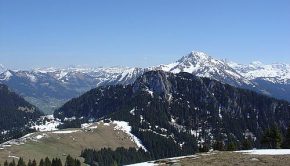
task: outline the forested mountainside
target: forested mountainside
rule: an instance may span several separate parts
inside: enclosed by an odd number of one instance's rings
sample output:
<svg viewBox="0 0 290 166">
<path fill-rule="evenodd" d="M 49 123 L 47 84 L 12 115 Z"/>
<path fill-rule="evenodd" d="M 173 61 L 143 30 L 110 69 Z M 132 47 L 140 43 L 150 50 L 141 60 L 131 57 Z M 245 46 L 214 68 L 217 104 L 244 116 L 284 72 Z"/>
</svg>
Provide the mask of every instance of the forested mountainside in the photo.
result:
<svg viewBox="0 0 290 166">
<path fill-rule="evenodd" d="M 14 138 L 21 136 L 26 133 L 30 131 L 30 129 L 26 126 L 32 121 L 37 120 L 43 113 L 38 110 L 38 108 L 32 105 L 15 93 L 10 91 L 6 85 L 0 84 L 0 142 L 1 142 Z"/>
<path fill-rule="evenodd" d="M 131 85 L 123 85 L 105 86 L 94 89 L 77 98 L 72 99 L 54 113 L 55 117 L 59 118 L 63 120 L 69 118 L 87 120 L 109 119 L 114 120 L 127 121 L 132 127 L 132 131 L 142 142 L 149 152 L 153 154 L 154 158 L 161 158 L 188 154 L 197 151 L 197 148 L 206 145 L 212 146 L 218 141 L 239 143 L 249 137 L 259 141 L 264 131 L 275 124 L 280 128 L 286 128 L 290 120 L 290 104 L 285 101 L 279 100 L 262 95 L 252 91 L 241 89 L 207 78 L 200 78 L 188 73 L 182 73 L 174 74 L 162 71 L 148 71 L 140 77 Z M 259 148 L 259 142 L 255 145 Z"/>
</svg>

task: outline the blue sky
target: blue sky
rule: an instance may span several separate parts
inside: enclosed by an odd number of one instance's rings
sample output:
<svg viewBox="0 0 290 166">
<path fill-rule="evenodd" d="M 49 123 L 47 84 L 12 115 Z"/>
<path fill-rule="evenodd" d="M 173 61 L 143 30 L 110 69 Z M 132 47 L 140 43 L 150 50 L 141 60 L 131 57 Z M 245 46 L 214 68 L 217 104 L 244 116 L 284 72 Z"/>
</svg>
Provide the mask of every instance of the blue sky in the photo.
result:
<svg viewBox="0 0 290 166">
<path fill-rule="evenodd" d="M 266 63 L 277 62 L 290 63 L 290 0 L 142 0 L 30 0 L 0 0 L 0 63 L 11 68 L 27 68 L 47 66 L 53 66 L 58 67 L 72 65 L 107 66 L 138 66 L 142 67 L 171 62 L 176 60 L 193 50 L 203 51 L 219 59 L 227 59 L 243 63 L 247 63 L 254 60 L 259 60 Z"/>
</svg>

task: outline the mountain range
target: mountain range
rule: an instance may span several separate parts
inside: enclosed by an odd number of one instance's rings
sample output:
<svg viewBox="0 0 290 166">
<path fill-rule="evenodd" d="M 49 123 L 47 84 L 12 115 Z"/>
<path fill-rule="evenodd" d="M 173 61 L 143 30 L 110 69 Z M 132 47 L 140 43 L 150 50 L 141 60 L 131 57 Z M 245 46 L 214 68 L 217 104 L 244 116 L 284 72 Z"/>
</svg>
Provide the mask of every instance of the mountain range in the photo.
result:
<svg viewBox="0 0 290 166">
<path fill-rule="evenodd" d="M 214 147 L 216 142 L 221 141 L 228 145 L 233 141 L 239 149 L 244 140 L 248 138 L 254 139 L 255 147 L 261 147 L 260 142 L 263 133 L 271 126 L 276 125 L 281 129 L 287 128 L 290 118 L 290 106 L 289 102 L 273 98 L 248 90 L 239 88 L 207 78 L 198 77 L 185 72 L 180 72 L 176 74 L 159 70 L 146 72 L 136 80 L 133 84 L 125 85 L 115 85 L 99 87 L 91 90 L 79 97 L 71 100 L 54 112 L 54 116 L 65 122 L 69 119 L 73 121 L 98 121 L 102 120 L 107 121 L 124 121 L 129 123 L 132 128 L 132 132 L 136 137 L 140 139 L 145 148 L 156 158 L 160 158 L 178 156 L 191 154 L 198 151 L 198 148 L 206 146 Z"/>
<path fill-rule="evenodd" d="M 290 101 L 290 65 L 286 64 L 278 64 L 266 65 L 259 62 L 254 62 L 248 65 L 244 65 L 236 63 L 216 59 L 202 52 L 192 52 L 173 63 L 145 68 L 113 67 L 106 68 L 102 67 L 94 68 L 75 67 L 61 68 L 41 68 L 30 70 L 12 70 L 6 69 L 2 64 L 0 67 L 0 83 L 6 84 L 14 91 L 22 96 L 28 101 L 35 105 L 49 115 L 56 109 L 70 99 L 76 97 L 93 88 L 100 86 L 122 84 L 124 85 L 131 84 L 140 76 L 147 71 L 154 70 L 161 70 L 174 73 L 186 72 L 201 77 L 205 77 L 209 78 L 238 87 L 252 90 L 270 96 Z"/>
</svg>

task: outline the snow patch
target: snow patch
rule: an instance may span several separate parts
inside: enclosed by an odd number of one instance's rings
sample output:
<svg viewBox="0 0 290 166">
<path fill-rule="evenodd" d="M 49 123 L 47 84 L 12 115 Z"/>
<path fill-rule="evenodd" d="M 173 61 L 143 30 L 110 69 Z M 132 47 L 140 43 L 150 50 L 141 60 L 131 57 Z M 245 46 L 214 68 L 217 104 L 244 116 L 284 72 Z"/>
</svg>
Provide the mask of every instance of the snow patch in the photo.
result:
<svg viewBox="0 0 290 166">
<path fill-rule="evenodd" d="M 138 148 L 142 148 L 143 150 L 147 152 L 147 149 L 143 146 L 141 142 L 136 136 L 131 133 L 132 128 L 133 127 L 129 126 L 129 123 L 124 121 L 113 121 L 112 123 L 117 126 L 114 127 L 114 130 L 120 130 L 124 132 L 130 136 L 131 140 L 135 143 L 136 143 L 136 144 Z"/>
<path fill-rule="evenodd" d="M 154 164 L 153 162 L 142 162 L 144 163 L 140 163 L 128 165 L 126 166 L 158 166 L 158 164 Z"/>
<path fill-rule="evenodd" d="M 130 112 L 130 114 L 134 116 L 135 114 L 135 108 L 133 108 Z"/>
<path fill-rule="evenodd" d="M 58 134 L 68 134 L 78 132 L 81 130 L 66 130 L 64 131 L 56 131 L 51 133 Z"/>
<path fill-rule="evenodd" d="M 56 128 L 61 124 L 60 120 L 54 118 L 53 115 L 49 115 L 41 117 L 42 119 L 46 119 L 45 118 L 49 120 L 50 121 L 46 121 L 45 124 L 36 125 L 38 124 L 36 124 L 30 127 L 32 129 L 34 129 L 38 131 L 55 131 L 60 129 Z"/>
<path fill-rule="evenodd" d="M 254 155 L 290 155 L 290 149 L 257 149 L 253 150 L 249 150 L 235 151 L 235 152 L 247 154 Z"/>
</svg>

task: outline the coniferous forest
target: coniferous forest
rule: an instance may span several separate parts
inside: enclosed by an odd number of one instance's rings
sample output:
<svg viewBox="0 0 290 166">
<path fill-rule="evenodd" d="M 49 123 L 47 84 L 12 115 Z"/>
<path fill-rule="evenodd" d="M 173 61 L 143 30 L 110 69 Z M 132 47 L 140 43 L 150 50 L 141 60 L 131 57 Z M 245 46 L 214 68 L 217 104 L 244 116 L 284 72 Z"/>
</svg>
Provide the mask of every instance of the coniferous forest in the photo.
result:
<svg viewBox="0 0 290 166">
<path fill-rule="evenodd" d="M 32 121 L 36 121 L 43 113 L 39 111 L 36 107 L 32 105 L 15 93 L 10 91 L 6 85 L 0 84 L 0 143 L 11 139 L 18 138 L 30 132 L 34 132 L 26 126 L 32 122 Z"/>
<path fill-rule="evenodd" d="M 150 153 L 150 158 L 155 159 L 171 157 L 190 154 L 207 151 L 211 148 L 218 150 L 226 150 L 230 151 L 240 149 L 245 149 L 269 147 L 275 148 L 280 147 L 282 140 L 281 135 L 285 135 L 290 119 L 290 106 L 288 102 L 265 96 L 245 89 L 241 89 L 206 78 L 200 78 L 188 73 L 184 73 L 174 74 L 161 71 L 150 71 L 137 79 L 134 84 L 125 86 L 121 85 L 99 87 L 90 91 L 79 97 L 71 100 L 55 112 L 54 116 L 63 119 L 66 117 L 73 117 L 85 119 L 92 119 L 99 120 L 104 119 L 124 121 L 128 122 L 132 129 L 132 133 L 140 139 L 142 143 Z"/>
<path fill-rule="evenodd" d="M 62 162 L 61 159 L 57 158 L 53 158 L 52 160 L 48 157 L 42 159 L 38 162 L 34 159 L 35 160 L 30 160 L 26 161 L 22 158 L 19 158 L 17 162 L 14 160 L 10 161 L 12 162 L 5 161 L 3 164 L 3 166 L 80 166 L 81 164 L 80 160 L 73 158 L 69 155 L 66 158 L 66 160 Z M 1 166 L 1 163 L 0 165 Z"/>
</svg>

